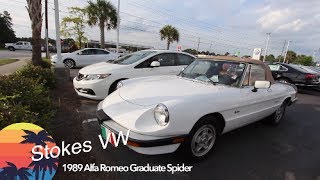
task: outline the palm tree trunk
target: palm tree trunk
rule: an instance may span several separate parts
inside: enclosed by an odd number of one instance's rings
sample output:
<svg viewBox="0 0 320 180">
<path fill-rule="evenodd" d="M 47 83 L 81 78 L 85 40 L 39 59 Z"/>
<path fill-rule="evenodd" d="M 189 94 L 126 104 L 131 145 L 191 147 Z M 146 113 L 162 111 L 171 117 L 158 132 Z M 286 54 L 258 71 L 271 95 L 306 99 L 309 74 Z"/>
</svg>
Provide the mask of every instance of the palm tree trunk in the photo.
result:
<svg viewBox="0 0 320 180">
<path fill-rule="evenodd" d="M 101 48 L 104 49 L 105 47 L 105 33 L 104 35 L 105 31 L 105 25 L 104 21 L 100 21 L 100 25 L 99 23 L 100 29 L 100 40 Z"/>
<path fill-rule="evenodd" d="M 39 180 L 39 174 L 40 168 L 38 168 L 37 170 L 36 168 L 35 180 Z"/>
<path fill-rule="evenodd" d="M 42 65 L 41 50 L 41 37 L 42 17 L 42 7 L 41 0 L 27 0 L 27 4 L 28 4 L 27 8 L 29 16 L 31 21 L 32 33 L 32 61 L 33 65 L 40 66 Z"/>
<path fill-rule="evenodd" d="M 171 41 L 167 40 L 167 50 L 169 50 L 170 46 L 170 42 Z"/>
<path fill-rule="evenodd" d="M 43 168 L 42 173 L 42 180 L 44 180 L 45 176 L 45 172 L 46 172 L 45 168 Z"/>
</svg>

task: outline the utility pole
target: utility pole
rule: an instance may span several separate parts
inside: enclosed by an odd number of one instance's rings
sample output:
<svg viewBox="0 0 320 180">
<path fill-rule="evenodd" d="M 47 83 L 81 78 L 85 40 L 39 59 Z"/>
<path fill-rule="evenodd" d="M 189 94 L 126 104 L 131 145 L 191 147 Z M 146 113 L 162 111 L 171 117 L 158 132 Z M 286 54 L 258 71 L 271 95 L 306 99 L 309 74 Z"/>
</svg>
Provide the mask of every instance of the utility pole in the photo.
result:
<svg viewBox="0 0 320 180">
<path fill-rule="evenodd" d="M 267 41 L 266 45 L 264 59 L 263 57 L 263 62 L 265 62 L 267 54 L 267 51 L 269 43 L 271 32 L 269 33 L 265 33 L 269 36 L 267 36 Z"/>
<path fill-rule="evenodd" d="M 199 52 L 200 39 L 200 36 L 198 39 L 197 51 Z"/>
<path fill-rule="evenodd" d="M 54 0 L 55 15 L 55 19 L 56 35 L 56 43 L 57 55 L 57 59 L 59 63 L 57 63 L 61 66 L 62 64 L 61 49 L 60 29 L 59 14 L 59 7 L 58 0 Z"/>
<path fill-rule="evenodd" d="M 117 49 L 116 47 L 117 51 L 117 55 L 119 52 L 119 37 L 120 23 L 120 0 L 118 0 L 118 4 L 117 17 Z"/>
<path fill-rule="evenodd" d="M 46 52 L 46 57 L 48 60 L 49 56 L 49 49 L 48 45 L 49 47 L 48 38 L 48 0 L 45 0 L 45 36 Z"/>
<path fill-rule="evenodd" d="M 289 47 L 290 41 L 288 41 L 286 51 L 283 62 L 284 64 L 286 61 L 286 59 Z"/>
<path fill-rule="evenodd" d="M 59 11 L 59 5 L 58 0 L 54 0 L 55 18 L 56 37 L 56 41 L 57 57 L 57 62 L 55 65 L 54 69 L 54 73 L 59 83 L 62 83 L 68 81 L 70 77 L 70 69 L 65 67 L 63 61 L 62 63 L 61 51 L 61 47 L 60 30 Z"/>
<path fill-rule="evenodd" d="M 287 41 L 285 40 L 281 53 L 280 57 L 278 61 L 279 63 L 281 61 L 282 57 L 285 47 Z"/>
<path fill-rule="evenodd" d="M 315 49 L 312 57 L 312 60 L 315 61 L 315 57 L 316 51 Z"/>
</svg>

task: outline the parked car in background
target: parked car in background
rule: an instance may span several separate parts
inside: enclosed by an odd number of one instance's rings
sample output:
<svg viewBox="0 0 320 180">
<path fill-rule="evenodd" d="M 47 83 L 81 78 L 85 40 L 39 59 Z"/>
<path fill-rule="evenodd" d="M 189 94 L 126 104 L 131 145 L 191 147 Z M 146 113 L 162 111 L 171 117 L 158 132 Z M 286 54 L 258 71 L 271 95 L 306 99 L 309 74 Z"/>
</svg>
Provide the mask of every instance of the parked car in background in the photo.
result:
<svg viewBox="0 0 320 180">
<path fill-rule="evenodd" d="M 319 78 L 320 76 L 320 68 L 312 66 L 302 66 L 309 71 L 310 73 L 310 71 L 318 74 Z M 313 87 L 314 90 L 320 91 L 320 84 L 319 82 L 318 86 Z M 320 82 L 320 79 L 319 80 Z"/>
<path fill-rule="evenodd" d="M 272 72 L 272 74 L 275 80 L 285 83 L 291 83 L 297 85 L 295 86 L 304 87 L 315 87 L 319 85 L 320 78 L 319 74 L 314 71 L 308 70 L 301 65 L 290 64 L 280 63 L 276 63 L 274 64 L 270 64 L 269 66 Z"/>
<path fill-rule="evenodd" d="M 294 85 L 274 82 L 270 69 L 262 61 L 229 57 L 215 57 L 209 58 L 197 59 L 176 76 L 161 76 L 138 78 L 119 82 L 118 89 L 98 105 L 97 112 L 97 117 L 101 125 L 102 135 L 106 140 L 109 133 L 119 134 L 119 132 L 125 133 L 129 130 L 127 146 L 131 149 L 139 153 L 152 155 L 157 154 L 171 153 L 180 148 L 188 155 L 183 157 L 198 160 L 207 157 L 214 148 L 219 135 L 263 119 L 272 125 L 277 125 L 282 121 L 287 107 L 297 100 L 297 90 Z"/>
<path fill-rule="evenodd" d="M 76 92 L 81 96 L 92 99 L 100 100 L 105 98 L 109 94 L 116 90 L 117 84 L 121 80 L 133 78 L 146 76 L 165 75 L 177 75 L 184 68 L 192 62 L 196 57 L 187 53 L 173 51 L 161 50 L 143 50 L 125 56 L 113 61 L 109 61 L 91 65 L 81 69 L 78 74 L 78 76 L 74 78 L 73 82 Z"/>
<path fill-rule="evenodd" d="M 5 43 L 5 48 L 9 49 L 10 51 L 21 50 L 32 50 L 32 46 L 30 42 L 24 41 L 19 41 L 16 43 Z"/>
<path fill-rule="evenodd" d="M 114 60 L 118 58 L 118 54 L 108 51 L 104 49 L 96 48 L 86 48 L 70 53 L 62 53 L 62 61 L 65 65 L 65 66 L 69 68 L 82 67 L 93 64 L 110 60 Z M 51 61 L 54 66 L 57 62 L 57 57 L 58 56 L 54 55 L 51 57 Z"/>
<path fill-rule="evenodd" d="M 49 52 L 56 52 L 56 47 L 52 45 L 49 45 L 48 48 Z M 44 52 L 46 52 L 46 45 L 42 45 L 41 47 L 41 51 Z"/>
</svg>

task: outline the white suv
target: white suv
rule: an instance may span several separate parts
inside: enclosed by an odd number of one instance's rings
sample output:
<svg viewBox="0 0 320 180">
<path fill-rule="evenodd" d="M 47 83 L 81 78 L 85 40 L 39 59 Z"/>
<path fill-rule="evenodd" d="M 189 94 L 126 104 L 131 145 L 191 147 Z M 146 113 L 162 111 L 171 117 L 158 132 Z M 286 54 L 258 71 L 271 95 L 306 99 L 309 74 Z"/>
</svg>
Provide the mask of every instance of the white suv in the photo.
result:
<svg viewBox="0 0 320 180">
<path fill-rule="evenodd" d="M 126 79 L 139 77 L 161 75 L 177 75 L 185 67 L 195 60 L 195 56 L 182 52 L 171 51 L 165 50 L 142 50 L 122 57 L 117 60 L 104 62 L 95 64 L 82 68 L 79 72 L 77 76 L 73 80 L 74 88 L 79 95 L 88 98 L 98 100 L 104 99 L 106 96 L 116 90 L 117 84 L 120 81 Z"/>
</svg>

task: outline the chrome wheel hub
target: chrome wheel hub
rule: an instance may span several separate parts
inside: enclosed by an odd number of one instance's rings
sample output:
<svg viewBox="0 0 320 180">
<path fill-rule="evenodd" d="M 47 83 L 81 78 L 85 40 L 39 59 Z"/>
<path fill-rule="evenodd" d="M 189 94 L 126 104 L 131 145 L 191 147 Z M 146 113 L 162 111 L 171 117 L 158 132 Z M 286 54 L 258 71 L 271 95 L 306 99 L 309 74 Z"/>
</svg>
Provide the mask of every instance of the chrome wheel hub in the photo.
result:
<svg viewBox="0 0 320 180">
<path fill-rule="evenodd" d="M 284 105 L 281 105 L 277 110 L 275 114 L 275 118 L 276 122 L 279 122 L 281 119 L 283 115 L 284 111 Z"/>
<path fill-rule="evenodd" d="M 212 148 L 215 142 L 216 138 L 216 133 L 215 128 L 211 125 L 207 124 L 209 125 L 205 125 L 198 129 L 196 133 L 194 135 L 191 142 L 191 149 L 193 154 L 198 157 L 202 156 L 208 153 Z"/>
</svg>

